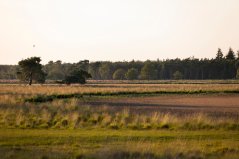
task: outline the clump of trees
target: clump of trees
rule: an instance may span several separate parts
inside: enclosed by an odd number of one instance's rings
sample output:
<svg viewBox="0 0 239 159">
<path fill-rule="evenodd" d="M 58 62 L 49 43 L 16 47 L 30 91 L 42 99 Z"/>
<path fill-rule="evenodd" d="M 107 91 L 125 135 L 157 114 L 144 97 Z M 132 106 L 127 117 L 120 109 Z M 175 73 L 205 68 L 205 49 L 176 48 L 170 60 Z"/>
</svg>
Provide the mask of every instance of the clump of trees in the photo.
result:
<svg viewBox="0 0 239 159">
<path fill-rule="evenodd" d="M 71 65 L 66 66 L 61 64 L 61 61 L 55 61 L 57 62 L 50 61 L 45 67 L 45 71 L 49 73 L 48 78 L 50 77 L 55 80 L 63 79 L 58 83 L 63 83 L 67 84 L 76 83 L 84 84 L 86 83 L 86 79 L 91 78 L 91 75 L 86 71 L 85 71 L 87 68 L 87 64 L 90 62 L 86 60 L 84 61 L 80 61 L 79 63 Z M 28 83 L 30 86 L 34 80 L 35 83 L 44 83 L 46 79 L 47 73 L 44 72 L 42 63 L 40 65 L 41 59 L 40 57 L 32 57 L 19 61 L 17 69 L 17 78 Z"/>
<path fill-rule="evenodd" d="M 53 80 L 65 80 L 67 77 L 72 76 L 72 70 L 82 70 L 87 72 L 91 75 L 93 80 L 109 80 L 113 79 L 117 80 L 121 80 L 125 79 L 130 80 L 136 80 L 140 79 L 145 80 L 159 80 L 182 79 L 186 79 L 191 80 L 198 79 L 202 80 L 207 79 L 234 79 L 239 77 L 239 50 L 236 54 L 231 47 L 225 56 L 220 48 L 216 53 L 215 58 L 210 59 L 206 58 L 202 59 L 198 59 L 193 57 L 184 59 L 169 59 L 165 60 L 145 61 L 133 61 L 115 62 L 103 61 L 91 62 L 91 63 L 87 60 L 80 61 L 77 63 L 63 63 L 60 61 L 55 62 L 51 61 L 47 64 L 41 66 L 43 72 L 47 73 L 44 79 Z M 15 79 L 16 75 L 15 74 L 17 66 L 0 66 L 0 79 Z"/>
<path fill-rule="evenodd" d="M 86 79 L 91 78 L 91 75 L 87 72 L 83 70 L 73 70 L 70 74 L 66 76 L 64 80 L 61 82 L 68 84 L 75 83 L 84 84 L 86 83 Z"/>
<path fill-rule="evenodd" d="M 144 65 L 141 70 L 140 77 L 140 79 L 147 80 L 153 80 L 157 79 L 157 74 L 158 74 L 155 64 L 149 61 L 147 61 Z"/>
<path fill-rule="evenodd" d="M 87 60 L 82 60 L 84 61 L 79 61 L 79 62 L 72 65 L 71 66 L 69 70 L 65 72 L 65 76 L 63 80 L 62 79 L 62 83 L 70 84 L 73 83 L 85 84 L 87 79 L 92 78 L 91 73 L 90 75 L 87 71 L 88 69 L 89 61 Z"/>
<path fill-rule="evenodd" d="M 214 59 L 200 59 L 194 58 L 178 59 L 173 59 L 150 61 L 134 61 L 115 62 L 103 61 L 91 62 L 90 64 L 88 60 L 81 61 L 78 63 L 69 64 L 71 63 L 62 63 L 58 61 L 56 65 L 49 64 L 45 65 L 48 74 L 47 79 L 57 79 L 57 76 L 61 77 L 65 77 L 66 74 L 69 73 L 72 67 L 76 66 L 81 69 L 88 72 L 92 75 L 92 79 L 97 80 L 121 80 L 125 79 L 130 80 L 158 80 L 181 79 L 190 79 L 188 80 L 199 79 L 201 80 L 206 79 L 235 79 L 237 75 L 237 71 L 239 66 L 235 64 L 239 61 L 239 51 L 235 54 L 232 48 L 230 48 L 227 54 L 224 57 L 222 50 L 219 48 Z"/>
<path fill-rule="evenodd" d="M 120 68 L 116 70 L 113 74 L 113 79 L 116 80 L 124 80 L 125 78 L 125 70 L 124 70 Z"/>
<path fill-rule="evenodd" d="M 138 75 L 138 70 L 134 68 L 130 68 L 130 70 L 129 68 L 126 74 L 125 73 L 126 79 L 130 80 L 134 80 L 138 79 L 139 73 Z"/>
</svg>

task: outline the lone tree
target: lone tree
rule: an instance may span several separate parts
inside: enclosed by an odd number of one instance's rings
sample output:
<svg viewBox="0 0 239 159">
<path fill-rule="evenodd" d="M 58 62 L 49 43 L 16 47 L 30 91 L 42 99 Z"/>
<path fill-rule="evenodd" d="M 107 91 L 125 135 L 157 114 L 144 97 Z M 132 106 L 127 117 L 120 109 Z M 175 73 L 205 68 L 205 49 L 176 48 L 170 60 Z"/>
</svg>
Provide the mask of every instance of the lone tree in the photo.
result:
<svg viewBox="0 0 239 159">
<path fill-rule="evenodd" d="M 33 80 L 38 83 L 44 83 L 45 81 L 46 74 L 42 69 L 42 65 L 40 64 L 41 60 L 40 57 L 32 57 L 19 61 L 18 66 L 19 64 L 19 70 L 17 72 L 17 76 L 20 80 L 28 82 L 29 85 L 31 85 L 33 81 Z"/>
<path fill-rule="evenodd" d="M 72 71 L 69 75 L 65 77 L 65 80 L 63 80 L 63 83 L 69 84 L 74 83 L 84 84 L 86 83 L 86 79 L 91 78 L 92 78 L 90 74 L 89 73 L 85 71 L 80 69 L 81 70 L 76 69 Z"/>
</svg>

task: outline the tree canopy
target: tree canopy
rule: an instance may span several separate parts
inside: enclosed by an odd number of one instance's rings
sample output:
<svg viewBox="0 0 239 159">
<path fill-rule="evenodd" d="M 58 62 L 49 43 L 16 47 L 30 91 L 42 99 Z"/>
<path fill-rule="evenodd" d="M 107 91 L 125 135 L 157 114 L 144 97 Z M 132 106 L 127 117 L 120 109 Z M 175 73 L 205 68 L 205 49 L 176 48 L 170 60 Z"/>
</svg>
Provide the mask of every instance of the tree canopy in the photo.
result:
<svg viewBox="0 0 239 159">
<path fill-rule="evenodd" d="M 18 71 L 17 72 L 17 76 L 20 80 L 25 81 L 27 81 L 29 85 L 31 85 L 33 81 L 33 80 L 38 83 L 44 83 L 45 81 L 46 73 L 42 70 L 43 66 L 40 64 L 41 60 L 41 58 L 39 57 L 32 57 L 19 61 L 18 65 L 19 65 Z"/>
<path fill-rule="evenodd" d="M 219 48 L 217 53 L 216 56 L 217 61 L 218 60 L 222 60 L 223 58 L 223 54 L 221 49 Z"/>
<path fill-rule="evenodd" d="M 129 80 L 136 80 L 138 77 L 138 70 L 134 68 L 130 68 L 127 72 L 126 74 L 126 78 Z"/>
<path fill-rule="evenodd" d="M 233 50 L 231 49 L 233 48 L 230 48 L 228 54 L 226 55 L 226 59 L 229 60 L 235 60 L 236 58 L 235 59 L 235 54 Z"/>
<path fill-rule="evenodd" d="M 63 81 L 64 83 L 68 84 L 75 83 L 84 84 L 86 83 L 86 79 L 91 78 L 91 75 L 87 72 L 83 70 L 79 69 L 81 70 L 74 70 L 68 75 L 67 75 Z"/>
<path fill-rule="evenodd" d="M 157 71 L 155 65 L 149 61 L 147 62 L 146 62 L 141 70 L 141 71 L 140 75 L 141 79 L 148 80 L 153 80 L 157 79 Z"/>
<path fill-rule="evenodd" d="M 118 69 L 114 72 L 113 77 L 114 80 L 124 80 L 125 78 L 125 70 L 124 70 L 120 68 L 121 69 Z"/>
<path fill-rule="evenodd" d="M 73 69 L 83 70 L 91 74 L 93 80 L 110 80 L 114 78 L 114 74 L 118 76 L 120 73 L 115 74 L 117 70 L 121 69 L 125 70 L 124 75 L 120 70 L 122 78 L 118 77 L 113 79 L 121 79 L 125 76 L 126 79 L 131 80 L 141 79 L 150 80 L 163 80 L 174 79 L 174 73 L 177 71 L 181 72 L 183 79 L 193 80 L 196 79 L 204 80 L 205 79 L 236 79 L 237 71 L 239 67 L 239 54 L 235 55 L 232 49 L 229 49 L 228 53 L 223 56 L 221 48 L 215 53 L 215 58 L 210 59 L 208 58 L 200 59 L 192 57 L 184 59 L 175 59 L 143 61 L 128 61 L 116 62 L 102 61 L 90 62 L 87 60 L 80 61 L 76 63 L 64 63 L 58 60 L 54 62 L 52 61 L 45 65 L 40 65 L 43 71 L 47 73 L 47 76 L 45 77 L 42 71 L 38 71 L 38 77 L 34 77 L 35 79 L 39 79 L 39 77 L 43 77 L 43 82 L 45 78 L 49 80 L 63 80 L 67 76 L 69 76 Z M 18 70 L 18 74 L 17 76 L 24 80 L 29 82 L 29 73 L 27 76 L 27 68 L 23 73 L 23 67 L 18 66 L 14 65 L 0 65 L 0 79 L 16 79 L 16 70 Z M 39 68 L 40 68 L 37 61 L 36 62 Z"/>
</svg>

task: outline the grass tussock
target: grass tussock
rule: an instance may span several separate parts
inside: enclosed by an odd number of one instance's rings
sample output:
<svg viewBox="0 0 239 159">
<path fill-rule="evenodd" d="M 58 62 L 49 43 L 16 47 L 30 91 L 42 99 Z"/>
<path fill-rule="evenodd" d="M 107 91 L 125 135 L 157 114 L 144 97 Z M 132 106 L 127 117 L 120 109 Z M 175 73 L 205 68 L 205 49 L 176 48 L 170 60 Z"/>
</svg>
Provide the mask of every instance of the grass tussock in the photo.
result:
<svg viewBox="0 0 239 159">
<path fill-rule="evenodd" d="M 69 100 L 59 100 L 44 104 L 32 104 L 11 106 L 11 107 L 6 106 L 0 108 L 0 128 L 46 128 L 69 129 L 92 128 L 122 129 L 146 130 L 153 129 L 167 129 L 171 130 L 180 129 L 190 130 L 211 129 L 239 130 L 239 125 L 238 119 L 233 119 L 228 117 L 218 118 L 214 118 L 206 115 L 202 113 L 196 113 L 185 116 L 180 116 L 170 113 L 166 113 L 154 112 L 147 114 L 138 113 L 132 112 L 126 108 L 122 110 L 116 111 L 111 111 L 110 107 L 105 106 L 101 107 L 79 106 L 80 101 L 76 98 Z"/>
</svg>

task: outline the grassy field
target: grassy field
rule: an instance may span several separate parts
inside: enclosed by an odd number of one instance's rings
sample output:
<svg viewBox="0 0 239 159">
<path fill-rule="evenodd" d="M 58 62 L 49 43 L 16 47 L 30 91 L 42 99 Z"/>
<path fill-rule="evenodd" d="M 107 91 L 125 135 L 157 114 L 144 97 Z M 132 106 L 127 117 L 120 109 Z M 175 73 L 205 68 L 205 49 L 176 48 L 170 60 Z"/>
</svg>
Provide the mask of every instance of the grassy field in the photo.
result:
<svg viewBox="0 0 239 159">
<path fill-rule="evenodd" d="M 210 158 L 238 158 L 239 148 L 239 135 L 238 131 L 213 131 L 215 130 L 207 131 L 187 131 L 151 130 L 145 131 L 133 130 L 109 130 L 102 129 L 80 130 L 34 130 L 9 129 L 5 130 L 0 130 L 1 137 L 0 142 L 1 147 L 0 151 L 3 158 L 50 158 L 100 158 L 104 159 L 111 158 L 117 159 L 128 158 L 148 158 L 156 159 L 161 158 Z"/>
<path fill-rule="evenodd" d="M 3 159 L 12 158 L 16 159 L 29 158 L 45 159 L 52 158 L 70 158 L 74 159 L 85 158 L 107 158 L 124 159 L 135 158 L 162 159 L 166 158 L 170 159 L 217 158 L 239 158 L 239 84 L 226 81 L 215 82 L 211 81 L 200 83 L 199 81 L 195 83 L 154 84 L 150 83 L 139 84 L 137 83 L 104 83 L 96 84 L 92 82 L 84 86 L 78 85 L 64 86 L 66 85 L 38 85 L 28 86 L 12 84 L 0 84 L 0 154 Z"/>
</svg>

